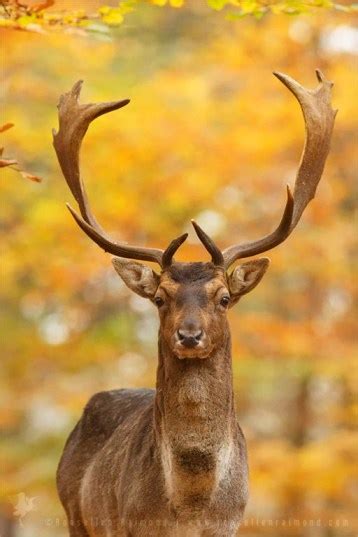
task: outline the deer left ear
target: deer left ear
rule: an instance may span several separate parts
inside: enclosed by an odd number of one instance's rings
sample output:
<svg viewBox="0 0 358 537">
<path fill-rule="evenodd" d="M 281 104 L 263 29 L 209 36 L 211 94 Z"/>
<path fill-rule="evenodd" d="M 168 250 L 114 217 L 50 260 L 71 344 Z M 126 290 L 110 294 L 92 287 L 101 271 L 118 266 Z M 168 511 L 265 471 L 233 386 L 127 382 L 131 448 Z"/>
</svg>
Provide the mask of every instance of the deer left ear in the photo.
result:
<svg viewBox="0 0 358 537">
<path fill-rule="evenodd" d="M 156 293 L 159 283 L 160 278 L 159 275 L 147 266 L 137 262 L 119 257 L 116 257 L 112 259 L 113 266 L 124 282 L 128 287 L 142 297 L 152 299 Z"/>
<path fill-rule="evenodd" d="M 235 269 L 228 277 L 229 288 L 231 296 L 231 304 L 234 305 L 239 300 L 241 296 L 249 292 L 256 287 L 256 286 L 260 281 L 268 268 L 270 261 L 268 258 L 262 258 L 244 263 L 235 268 Z"/>
</svg>

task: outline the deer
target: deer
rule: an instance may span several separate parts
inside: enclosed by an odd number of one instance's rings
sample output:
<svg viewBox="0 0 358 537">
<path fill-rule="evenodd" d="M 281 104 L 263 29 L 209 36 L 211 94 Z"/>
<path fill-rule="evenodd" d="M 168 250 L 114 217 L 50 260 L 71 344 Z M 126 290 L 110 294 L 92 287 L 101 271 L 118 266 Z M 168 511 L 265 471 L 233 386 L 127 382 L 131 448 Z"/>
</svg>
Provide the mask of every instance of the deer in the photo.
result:
<svg viewBox="0 0 358 537">
<path fill-rule="evenodd" d="M 63 175 L 79 207 L 80 215 L 68 204 L 71 214 L 84 233 L 104 251 L 113 255 L 114 269 L 129 289 L 152 302 L 159 314 L 157 389 L 122 389 L 100 392 L 92 396 L 67 441 L 57 471 L 57 490 L 67 516 L 70 537 L 228 537 L 237 535 L 248 499 L 248 465 L 245 438 L 238 422 L 234 397 L 230 330 L 226 312 L 256 287 L 268 269 L 269 258 L 259 257 L 240 263 L 230 272 L 230 268 L 236 261 L 257 256 L 283 243 L 297 225 L 308 203 L 313 199 L 328 156 L 336 111 L 331 108 L 332 83 L 317 69 L 318 84 L 315 89 L 307 89 L 287 75 L 277 72 L 273 73 L 292 93 L 300 105 L 305 123 L 305 142 L 292 193 L 287 186 L 287 199 L 279 225 L 271 233 L 257 240 L 235 244 L 222 250 L 196 222 L 192 221 L 197 237 L 212 258 L 206 262 L 177 262 L 174 256 L 187 237 L 186 233 L 173 240 L 166 249 L 140 247 L 113 240 L 102 228 L 92 213 L 80 172 L 79 158 L 82 141 L 91 122 L 97 117 L 126 106 L 129 100 L 92 104 L 79 104 L 82 81 L 77 82 L 69 92 L 62 95 L 59 102 L 59 131 L 53 131 L 54 146 Z M 159 271 L 142 262 L 157 263 Z"/>
</svg>

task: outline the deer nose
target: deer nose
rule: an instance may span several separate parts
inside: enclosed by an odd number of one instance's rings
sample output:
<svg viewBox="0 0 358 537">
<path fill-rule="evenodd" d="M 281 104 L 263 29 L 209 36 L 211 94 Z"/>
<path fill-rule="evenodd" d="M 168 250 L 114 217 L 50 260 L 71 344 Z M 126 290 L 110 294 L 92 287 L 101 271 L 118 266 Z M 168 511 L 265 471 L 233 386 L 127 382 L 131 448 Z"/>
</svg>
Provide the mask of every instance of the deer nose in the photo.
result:
<svg viewBox="0 0 358 537">
<path fill-rule="evenodd" d="M 201 339 L 203 334 L 203 330 L 192 330 L 178 329 L 177 331 L 177 335 L 178 339 L 181 344 L 182 345 L 188 348 L 193 348 L 199 345 Z"/>
</svg>

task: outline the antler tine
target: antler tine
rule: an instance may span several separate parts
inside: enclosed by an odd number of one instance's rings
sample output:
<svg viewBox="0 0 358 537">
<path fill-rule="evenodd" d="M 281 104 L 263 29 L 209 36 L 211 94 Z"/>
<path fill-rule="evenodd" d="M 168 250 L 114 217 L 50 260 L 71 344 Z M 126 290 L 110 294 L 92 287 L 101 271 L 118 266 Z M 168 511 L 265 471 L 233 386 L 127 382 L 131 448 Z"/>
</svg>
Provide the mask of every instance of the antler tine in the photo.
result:
<svg viewBox="0 0 358 537">
<path fill-rule="evenodd" d="M 223 251 L 225 267 L 228 268 L 235 260 L 255 255 L 271 249 L 284 241 L 296 226 L 309 202 L 314 198 L 317 186 L 321 177 L 330 146 L 330 142 L 337 110 L 333 110 L 331 106 L 331 94 L 333 83 L 327 80 L 317 68 L 316 73 L 319 84 L 314 90 L 306 89 L 293 79 L 287 75 L 275 72 L 274 74 L 293 94 L 299 103 L 303 113 L 306 133 L 305 142 L 295 183 L 293 198 L 288 188 L 286 207 L 281 221 L 277 229 L 269 235 L 257 241 L 232 246 Z"/>
<path fill-rule="evenodd" d="M 180 236 L 172 241 L 164 252 L 162 258 L 162 265 L 163 269 L 166 268 L 172 264 L 173 258 L 174 255 L 180 246 L 184 243 L 188 236 L 188 233 L 184 233 L 184 234 Z"/>
<path fill-rule="evenodd" d="M 59 132 L 53 131 L 53 144 L 65 179 L 71 191 L 79 206 L 82 218 L 68 205 L 69 210 L 79 226 L 90 238 L 106 251 L 121 257 L 157 262 L 161 266 L 164 250 L 131 246 L 113 241 L 104 231 L 98 223 L 90 208 L 85 188 L 80 176 L 79 157 L 82 141 L 91 122 L 103 114 L 116 110 L 128 104 L 130 99 L 104 103 L 79 104 L 79 98 L 83 81 L 78 81 L 69 92 L 61 96 L 58 104 L 59 116 Z"/>
<path fill-rule="evenodd" d="M 287 199 L 285 209 L 281 219 L 280 223 L 274 232 L 256 241 L 249 242 L 238 245 L 231 246 L 223 251 L 224 265 L 226 269 L 236 260 L 240 258 L 248 257 L 262 253 L 278 245 L 286 239 L 290 233 L 290 227 L 291 227 L 294 204 L 294 200 L 291 192 L 289 186 L 287 186 Z"/>
<path fill-rule="evenodd" d="M 119 257 L 156 262 L 162 267 L 162 262 L 163 250 L 148 248 L 141 248 L 113 241 L 100 232 L 95 228 L 88 224 L 84 219 L 79 216 L 69 204 L 66 204 L 73 217 L 81 229 L 95 242 L 105 251 Z"/>
<path fill-rule="evenodd" d="M 212 261 L 214 265 L 219 266 L 224 266 L 224 259 L 223 255 L 221 251 L 214 242 L 204 231 L 193 219 L 191 222 L 199 239 L 212 257 Z"/>
</svg>

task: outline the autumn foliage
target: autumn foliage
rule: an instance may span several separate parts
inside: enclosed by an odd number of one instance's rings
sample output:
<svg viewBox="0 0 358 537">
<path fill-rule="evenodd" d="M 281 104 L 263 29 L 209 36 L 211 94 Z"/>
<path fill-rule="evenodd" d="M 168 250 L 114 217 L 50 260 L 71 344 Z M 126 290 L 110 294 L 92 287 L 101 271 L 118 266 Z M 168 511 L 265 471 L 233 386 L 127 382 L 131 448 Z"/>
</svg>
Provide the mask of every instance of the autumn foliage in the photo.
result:
<svg viewBox="0 0 358 537">
<path fill-rule="evenodd" d="M 2 166 L 1 197 L 2 246 L 0 406 L 2 477 L 0 508 L 2 524 L 15 524 L 16 536 L 64 537 L 64 516 L 56 497 L 54 476 L 63 443 L 90 395 L 102 389 L 154 385 L 156 361 L 156 312 L 150 304 L 130 294 L 115 275 L 108 257 L 79 232 L 64 205 L 72 199 L 60 172 L 52 146 L 51 128 L 57 127 L 56 101 L 77 79 L 84 79 L 83 102 L 130 98 L 130 106 L 97 120 L 84 140 L 82 166 L 92 204 L 100 221 L 115 237 L 134 243 L 163 247 L 173 237 L 189 229 L 190 218 L 195 218 L 222 245 L 263 235 L 277 224 L 285 199 L 285 184 L 292 184 L 304 137 L 302 117 L 293 98 L 271 74 L 274 69 L 289 73 L 308 87 L 315 85 L 314 68 L 319 67 L 335 84 L 333 106 L 339 109 L 331 151 L 317 195 L 290 239 L 271 253 L 270 271 L 259 287 L 236 307 L 231 316 L 238 415 L 248 441 L 251 476 L 251 497 L 242 535 L 280 537 L 351 537 L 357 533 L 354 516 L 357 489 L 354 484 L 356 437 L 352 424 L 356 409 L 353 396 L 357 381 L 356 346 L 354 259 L 355 230 L 353 224 L 355 190 L 354 133 L 358 76 L 353 64 L 356 39 L 349 12 L 320 10 L 303 16 L 227 17 L 227 9 L 218 12 L 201 2 L 186 2 L 180 9 L 158 8 L 153 1 L 138 3 L 117 28 L 91 32 L 84 35 L 49 31 L 45 33 L 1 30 L 6 50 L 2 64 L 3 125 L 13 123 L 15 127 L 0 133 L 5 150 L 1 158 L 18 161 L 16 166 L 43 181 L 33 182 L 10 169 L 13 165 Z M 206 254 L 191 233 L 189 244 L 180 249 L 179 260 L 205 259 Z M 14 507 L 19 493 L 35 499 L 36 510 L 26 511 L 21 529 Z M 82 3 L 86 13 L 103 8 L 99 2 Z"/>
</svg>

